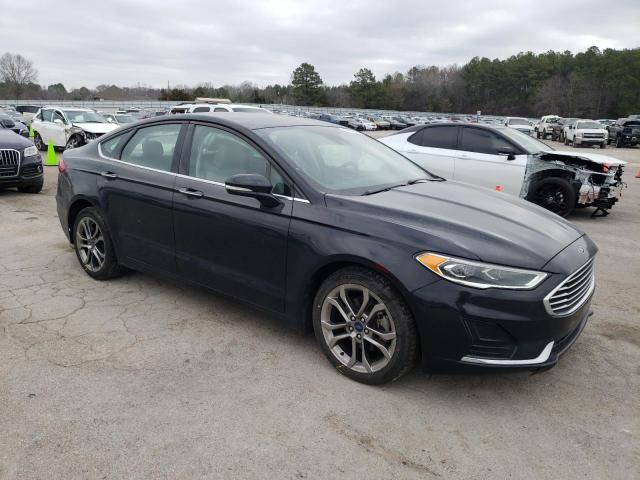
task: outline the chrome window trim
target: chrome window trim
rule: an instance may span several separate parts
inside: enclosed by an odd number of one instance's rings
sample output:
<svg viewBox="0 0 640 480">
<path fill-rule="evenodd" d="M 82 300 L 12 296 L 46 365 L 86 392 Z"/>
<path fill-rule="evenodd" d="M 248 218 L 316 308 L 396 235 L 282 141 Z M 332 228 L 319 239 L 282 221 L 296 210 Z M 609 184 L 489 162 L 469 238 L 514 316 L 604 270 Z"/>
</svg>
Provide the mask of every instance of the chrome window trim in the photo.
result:
<svg viewBox="0 0 640 480">
<path fill-rule="evenodd" d="M 475 357 L 465 356 L 461 358 L 461 362 L 486 365 L 507 366 L 512 366 L 533 365 L 546 362 L 550 356 L 554 345 L 554 341 L 552 341 L 546 345 L 542 351 L 537 357 L 530 359 L 512 360 L 494 359 Z"/>
<path fill-rule="evenodd" d="M 545 309 L 549 315 L 555 318 L 562 318 L 571 315 L 581 308 L 591 296 L 595 289 L 595 257 L 591 257 L 590 259 L 569 275 L 545 297 L 544 296 L 543 303 Z M 552 308 L 550 303 L 551 299 L 556 293 L 560 289 L 571 279 L 590 264 L 592 264 L 593 273 L 587 289 L 578 302 L 567 312 L 560 314 L 555 313 Z"/>
<path fill-rule="evenodd" d="M 151 171 L 172 175 L 179 178 L 183 178 L 220 186 L 226 187 L 225 183 L 210 180 L 182 174 L 177 174 L 173 172 L 166 171 L 127 162 L 104 155 L 101 148 L 101 141 L 98 144 L 98 156 L 103 159 L 138 168 Z M 292 201 L 303 203 L 310 204 L 309 200 L 301 198 L 287 196 L 279 194 L 273 194 L 274 196 Z"/>
<path fill-rule="evenodd" d="M 177 176 L 174 172 L 162 170 L 135 164 L 110 157 L 103 154 L 101 148 L 101 141 L 98 145 L 98 154 L 100 158 L 111 161 L 130 166 L 135 167 L 142 169 L 170 175 Z"/>
<path fill-rule="evenodd" d="M 176 174 L 177 177 L 182 178 L 193 180 L 206 183 L 215 185 L 227 188 L 226 184 L 221 182 L 205 179 L 188 175 L 180 174 Z M 272 194 L 275 196 L 280 198 L 309 204 L 310 202 L 306 199 L 294 197 L 287 196 L 279 194 Z M 232 188 L 240 190 L 240 187 L 232 187 Z"/>
</svg>

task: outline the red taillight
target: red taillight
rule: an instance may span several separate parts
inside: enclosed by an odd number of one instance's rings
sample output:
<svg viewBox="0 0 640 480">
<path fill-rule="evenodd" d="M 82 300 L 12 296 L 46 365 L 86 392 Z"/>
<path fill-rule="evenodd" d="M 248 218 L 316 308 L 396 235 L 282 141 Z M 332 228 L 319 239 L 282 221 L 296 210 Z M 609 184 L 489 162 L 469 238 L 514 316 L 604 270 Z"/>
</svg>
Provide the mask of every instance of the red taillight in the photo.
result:
<svg viewBox="0 0 640 480">
<path fill-rule="evenodd" d="M 58 164 L 58 169 L 59 173 L 63 173 L 65 171 L 65 167 L 64 160 L 65 159 L 61 158 Z"/>
</svg>

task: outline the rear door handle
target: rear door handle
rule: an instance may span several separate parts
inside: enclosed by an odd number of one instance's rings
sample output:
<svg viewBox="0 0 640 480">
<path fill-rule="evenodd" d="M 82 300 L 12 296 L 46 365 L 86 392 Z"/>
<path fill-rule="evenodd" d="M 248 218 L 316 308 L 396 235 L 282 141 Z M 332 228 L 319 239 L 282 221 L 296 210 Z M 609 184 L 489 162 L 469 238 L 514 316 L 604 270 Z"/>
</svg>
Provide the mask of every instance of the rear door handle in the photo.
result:
<svg viewBox="0 0 640 480">
<path fill-rule="evenodd" d="M 195 190 L 190 188 L 181 188 L 177 190 L 179 191 L 178 192 L 188 196 L 199 198 L 203 197 L 204 195 L 202 191 Z"/>
<path fill-rule="evenodd" d="M 108 172 L 101 172 L 100 176 L 110 179 L 114 179 L 118 178 L 118 175 L 116 173 L 110 172 L 106 171 Z"/>
</svg>

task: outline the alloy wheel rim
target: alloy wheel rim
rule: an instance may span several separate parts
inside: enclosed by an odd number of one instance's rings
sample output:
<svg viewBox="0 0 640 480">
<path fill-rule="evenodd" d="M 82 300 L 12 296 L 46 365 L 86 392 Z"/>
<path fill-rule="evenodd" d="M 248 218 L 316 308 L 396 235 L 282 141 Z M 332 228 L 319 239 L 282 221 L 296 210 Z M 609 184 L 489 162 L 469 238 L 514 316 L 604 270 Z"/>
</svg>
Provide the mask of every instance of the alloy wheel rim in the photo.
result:
<svg viewBox="0 0 640 480">
<path fill-rule="evenodd" d="M 344 284 L 336 287 L 325 297 L 321 309 L 321 327 L 325 342 L 336 359 L 344 366 L 355 372 L 369 374 L 379 371 L 388 365 L 395 352 L 397 337 L 394 321 L 384 302 L 376 295 L 364 286 L 356 284 Z"/>
<path fill-rule="evenodd" d="M 546 186 L 539 189 L 536 196 L 538 201 L 536 203 L 555 213 L 563 211 L 566 209 L 567 204 L 564 192 L 561 188 L 550 186 Z"/>
<path fill-rule="evenodd" d="M 76 233 L 76 243 L 81 263 L 87 269 L 93 272 L 99 271 L 104 264 L 106 255 L 105 250 L 104 236 L 98 224 L 92 218 L 86 217 L 80 220 Z"/>
</svg>

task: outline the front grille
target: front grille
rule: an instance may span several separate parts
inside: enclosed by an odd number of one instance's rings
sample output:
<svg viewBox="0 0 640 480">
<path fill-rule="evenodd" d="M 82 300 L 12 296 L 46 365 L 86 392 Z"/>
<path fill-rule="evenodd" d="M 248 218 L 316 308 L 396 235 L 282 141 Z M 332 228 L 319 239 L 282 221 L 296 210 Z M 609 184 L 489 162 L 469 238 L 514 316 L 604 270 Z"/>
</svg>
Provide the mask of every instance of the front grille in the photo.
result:
<svg viewBox="0 0 640 480">
<path fill-rule="evenodd" d="M 604 138 L 604 134 L 598 133 L 585 133 L 583 134 L 584 138 Z"/>
<path fill-rule="evenodd" d="M 547 311 L 550 315 L 557 317 L 566 316 L 570 315 L 583 306 L 590 296 L 594 289 L 595 284 L 594 267 L 594 259 L 592 258 L 564 281 L 549 294 L 544 300 L 544 304 Z"/>
<path fill-rule="evenodd" d="M 11 149 L 0 149 L 0 177 L 12 177 L 17 175 L 19 170 L 20 162 L 20 154 L 17 150 Z"/>
</svg>

